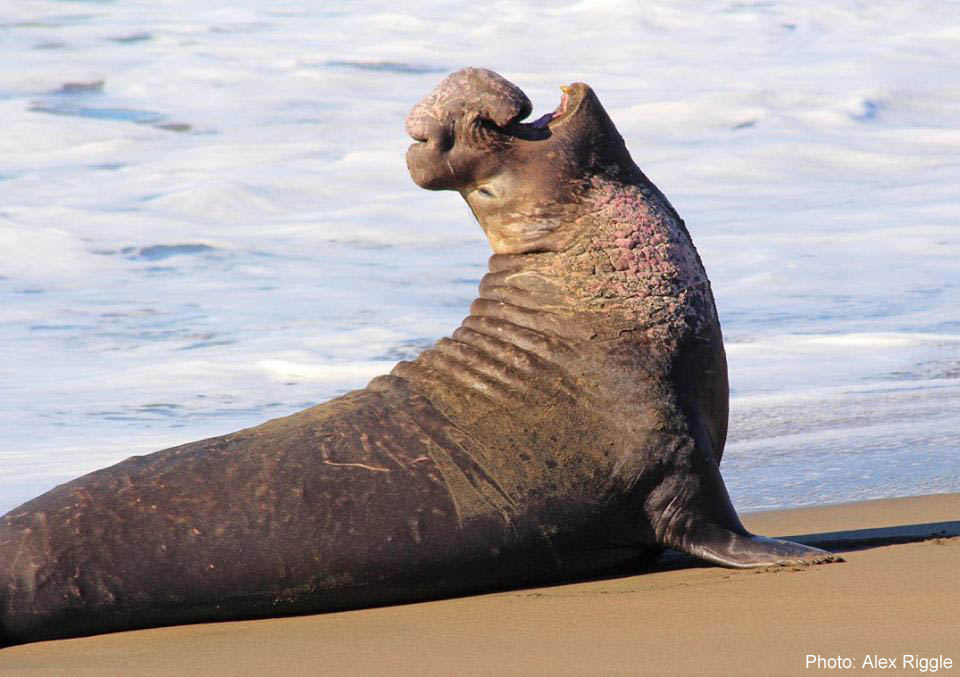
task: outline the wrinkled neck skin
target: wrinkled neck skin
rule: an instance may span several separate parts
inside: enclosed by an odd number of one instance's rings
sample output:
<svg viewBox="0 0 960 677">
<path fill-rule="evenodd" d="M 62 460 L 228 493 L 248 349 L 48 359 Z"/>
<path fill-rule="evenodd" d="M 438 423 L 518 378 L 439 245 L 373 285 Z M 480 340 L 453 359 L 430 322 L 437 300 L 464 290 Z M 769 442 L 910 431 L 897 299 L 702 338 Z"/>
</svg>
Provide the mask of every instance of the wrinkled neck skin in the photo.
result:
<svg viewBox="0 0 960 677">
<path fill-rule="evenodd" d="M 720 333 L 709 282 L 684 224 L 662 193 L 635 167 L 630 170 L 595 176 L 573 202 L 557 206 L 560 215 L 528 227 L 531 231 L 547 233 L 539 250 L 518 254 L 494 254 L 489 261 L 490 271 L 481 285 L 481 298 L 492 296 L 502 301 L 531 307 L 567 320 L 558 326 L 558 337 L 569 340 L 610 341 L 615 340 L 652 341 L 663 350 L 675 349 L 681 339 L 698 338 L 711 341 Z M 496 286 L 515 287 L 516 293 L 492 291 Z M 576 215 L 571 221 L 555 225 L 569 214 Z"/>
</svg>

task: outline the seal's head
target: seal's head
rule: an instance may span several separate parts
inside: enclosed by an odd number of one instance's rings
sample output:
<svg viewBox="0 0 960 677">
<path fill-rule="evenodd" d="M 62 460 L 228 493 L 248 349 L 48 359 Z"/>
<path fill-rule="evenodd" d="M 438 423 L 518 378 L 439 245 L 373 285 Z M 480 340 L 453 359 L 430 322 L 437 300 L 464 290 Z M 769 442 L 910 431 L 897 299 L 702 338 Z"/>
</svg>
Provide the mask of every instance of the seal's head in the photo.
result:
<svg viewBox="0 0 960 677">
<path fill-rule="evenodd" d="M 521 90 L 491 70 L 467 68 L 447 76 L 434 91 L 412 109 L 405 123 L 408 134 L 417 141 L 407 151 L 407 164 L 413 180 L 424 189 L 459 191 L 478 219 L 495 253 L 504 254 L 563 250 L 574 239 L 569 216 L 590 187 L 594 176 L 629 176 L 637 171 L 627 152 L 622 139 L 591 88 L 582 82 L 563 87 L 563 97 L 557 110 L 531 123 L 521 122 L 532 112 L 531 102 Z"/>
</svg>

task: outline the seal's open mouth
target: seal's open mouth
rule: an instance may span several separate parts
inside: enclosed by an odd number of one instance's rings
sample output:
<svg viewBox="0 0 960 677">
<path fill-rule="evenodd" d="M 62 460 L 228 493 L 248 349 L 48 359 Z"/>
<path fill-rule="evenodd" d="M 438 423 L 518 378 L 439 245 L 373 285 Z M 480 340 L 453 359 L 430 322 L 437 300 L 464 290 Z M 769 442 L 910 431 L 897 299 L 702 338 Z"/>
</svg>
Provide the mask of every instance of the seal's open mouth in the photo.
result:
<svg viewBox="0 0 960 677">
<path fill-rule="evenodd" d="M 533 128 L 540 129 L 546 128 L 551 123 L 558 120 L 568 114 L 571 107 L 569 106 L 570 96 L 572 92 L 572 87 L 564 85 L 561 89 L 563 93 L 560 104 L 556 110 L 550 113 L 545 114 L 530 124 Z"/>
</svg>

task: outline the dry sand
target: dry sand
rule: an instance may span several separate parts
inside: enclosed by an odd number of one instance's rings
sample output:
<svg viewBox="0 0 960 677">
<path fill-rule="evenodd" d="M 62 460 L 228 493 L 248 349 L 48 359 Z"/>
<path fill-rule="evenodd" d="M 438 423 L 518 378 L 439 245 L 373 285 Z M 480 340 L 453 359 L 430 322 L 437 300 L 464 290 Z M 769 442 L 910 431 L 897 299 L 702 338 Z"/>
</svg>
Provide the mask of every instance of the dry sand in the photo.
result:
<svg viewBox="0 0 960 677">
<path fill-rule="evenodd" d="M 798 536 L 842 553 L 847 562 L 813 567 L 739 571 L 700 566 L 688 559 L 673 557 L 658 571 L 630 577 L 403 606 L 293 618 L 185 626 L 19 646 L 0 651 L 0 671 L 15 674 L 99 675 L 430 674 L 900 674 L 921 672 L 903 665 L 903 655 L 950 658 L 953 667 L 940 667 L 939 674 L 960 674 L 960 493 L 743 515 L 748 528 L 765 535 Z M 807 654 L 851 659 L 850 670 L 805 668 Z M 896 657 L 896 668 L 881 670 L 862 665 L 865 656 Z"/>
</svg>

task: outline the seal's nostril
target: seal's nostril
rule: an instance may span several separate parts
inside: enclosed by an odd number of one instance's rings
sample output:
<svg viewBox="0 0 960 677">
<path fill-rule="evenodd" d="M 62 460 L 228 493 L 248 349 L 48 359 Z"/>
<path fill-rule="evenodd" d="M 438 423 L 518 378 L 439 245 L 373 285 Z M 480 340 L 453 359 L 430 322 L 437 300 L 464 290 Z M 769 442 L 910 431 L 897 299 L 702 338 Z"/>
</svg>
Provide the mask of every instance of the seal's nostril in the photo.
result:
<svg viewBox="0 0 960 677">
<path fill-rule="evenodd" d="M 444 128 L 437 137 L 435 142 L 437 149 L 441 152 L 447 152 L 454 146 L 454 137 L 452 130 Z"/>
</svg>

